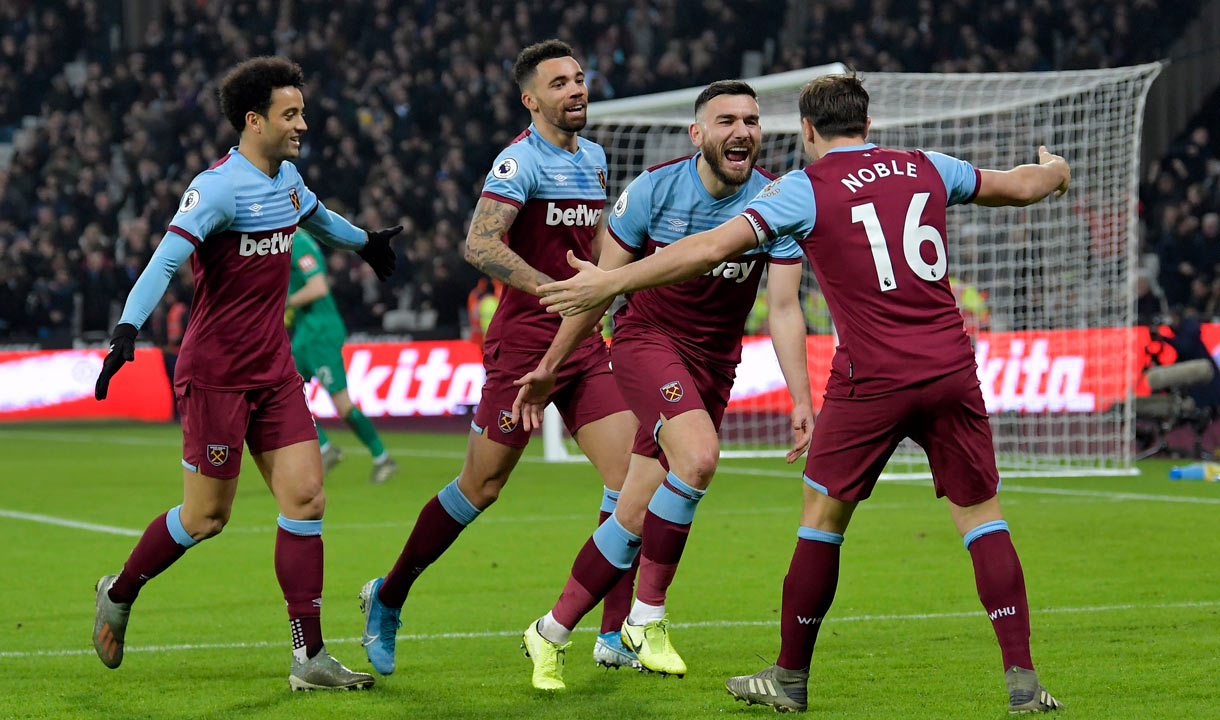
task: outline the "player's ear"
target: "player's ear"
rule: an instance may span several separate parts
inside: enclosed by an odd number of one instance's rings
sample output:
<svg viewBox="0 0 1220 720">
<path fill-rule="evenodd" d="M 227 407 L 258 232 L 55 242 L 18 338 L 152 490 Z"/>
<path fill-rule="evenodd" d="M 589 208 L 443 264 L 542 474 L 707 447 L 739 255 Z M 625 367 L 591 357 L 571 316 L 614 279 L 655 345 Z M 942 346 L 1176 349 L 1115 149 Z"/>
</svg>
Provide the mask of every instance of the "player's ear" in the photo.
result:
<svg viewBox="0 0 1220 720">
<path fill-rule="evenodd" d="M 261 127 L 259 123 L 259 114 L 252 110 L 247 112 L 245 117 L 246 127 L 252 128 L 257 132 L 261 132 Z"/>
<path fill-rule="evenodd" d="M 521 97 L 521 102 L 526 108 L 532 112 L 536 112 L 539 108 L 537 102 L 529 92 L 523 90 Z"/>
<path fill-rule="evenodd" d="M 871 127 L 871 116 L 866 116 L 866 122 L 864 132 L 864 137 L 866 141 Z"/>
<path fill-rule="evenodd" d="M 809 118 L 801 118 L 802 134 L 805 141 L 812 144 L 817 141 L 817 133 L 815 128 L 813 127 L 812 122 Z"/>
<path fill-rule="evenodd" d="M 697 121 L 689 125 L 688 132 L 689 136 L 693 144 L 697 147 L 701 147 L 702 135 L 702 129 Z"/>
</svg>

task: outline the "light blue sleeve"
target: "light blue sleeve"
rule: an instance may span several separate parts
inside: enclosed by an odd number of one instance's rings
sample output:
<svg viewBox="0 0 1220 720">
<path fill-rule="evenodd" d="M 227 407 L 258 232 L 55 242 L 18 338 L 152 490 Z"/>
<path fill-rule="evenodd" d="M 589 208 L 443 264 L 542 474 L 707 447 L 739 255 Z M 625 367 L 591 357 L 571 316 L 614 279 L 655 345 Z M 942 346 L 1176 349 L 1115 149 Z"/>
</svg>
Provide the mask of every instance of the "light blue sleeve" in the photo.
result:
<svg viewBox="0 0 1220 720">
<path fill-rule="evenodd" d="M 517 142 L 502 151 L 497 157 L 485 180 L 482 196 L 508 203 L 520 208 L 537 190 L 539 184 L 536 160 L 532 152 L 524 142 Z"/>
<path fill-rule="evenodd" d="M 318 198 L 305 184 L 303 178 L 294 164 L 288 161 L 283 161 L 280 170 L 290 172 L 294 180 L 294 186 L 297 191 L 299 204 L 298 208 L 298 221 L 311 215 L 318 204 Z"/>
<path fill-rule="evenodd" d="M 629 184 L 614 204 L 608 222 L 608 228 L 612 236 L 625 247 L 635 250 L 642 248 L 649 237 L 649 226 L 652 210 L 653 183 L 651 172 L 643 172 Z"/>
<path fill-rule="evenodd" d="M 233 221 L 235 214 L 235 200 L 232 184 L 227 177 L 216 171 L 206 171 L 195 177 L 181 198 L 179 207 L 168 228 L 196 245 L 204 241 L 209 235 L 226 229 Z"/>
<path fill-rule="evenodd" d="M 348 250 L 358 250 L 364 247 L 367 242 L 367 235 L 365 231 L 355 226 L 342 216 L 327 209 L 320 201 L 315 201 L 315 211 L 302 218 L 299 224 L 314 237 L 332 247 Z"/>
<path fill-rule="evenodd" d="M 793 235 L 786 235 L 764 243 L 763 250 L 767 253 L 771 260 L 780 261 L 790 261 L 795 260 L 799 262 L 803 257 L 803 250 Z"/>
<path fill-rule="evenodd" d="M 977 193 L 979 176 L 978 171 L 970 163 L 942 153 L 930 151 L 923 151 L 939 172 L 946 188 L 947 198 L 947 206 L 968 202 L 974 198 Z"/>
<path fill-rule="evenodd" d="M 119 322 L 128 323 L 140 329 L 163 295 L 174 274 L 181 265 L 193 252 L 195 248 L 193 243 L 173 232 L 167 232 L 153 254 L 148 264 L 137 280 L 127 298 Z"/>
<path fill-rule="evenodd" d="M 763 188 L 747 206 L 743 213 L 754 228 L 761 242 L 787 236 L 806 237 L 812 230 L 816 220 L 816 205 L 811 181 L 803 170 L 795 170 L 773 181 Z"/>
</svg>

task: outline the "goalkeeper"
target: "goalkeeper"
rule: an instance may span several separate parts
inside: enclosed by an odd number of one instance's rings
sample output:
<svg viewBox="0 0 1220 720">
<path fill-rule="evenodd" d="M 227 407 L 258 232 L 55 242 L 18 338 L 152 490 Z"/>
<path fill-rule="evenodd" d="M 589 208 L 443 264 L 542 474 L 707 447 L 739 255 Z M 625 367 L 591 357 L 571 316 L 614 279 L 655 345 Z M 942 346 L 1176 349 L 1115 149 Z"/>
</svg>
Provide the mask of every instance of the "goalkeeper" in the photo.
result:
<svg viewBox="0 0 1220 720">
<path fill-rule="evenodd" d="M 397 471 L 397 464 L 389 455 L 371 422 L 351 400 L 347 391 L 347 380 L 341 350 L 347 332 L 330 292 L 325 273 L 325 259 L 315 241 L 306 231 L 297 228 L 292 245 L 292 261 L 285 319 L 285 323 L 292 335 L 291 350 L 298 372 L 305 378 L 316 378 L 329 394 L 338 414 L 368 449 L 374 461 L 369 483 L 382 484 Z M 344 458 L 341 450 L 329 440 L 319 425 L 317 430 L 325 475 Z"/>
</svg>

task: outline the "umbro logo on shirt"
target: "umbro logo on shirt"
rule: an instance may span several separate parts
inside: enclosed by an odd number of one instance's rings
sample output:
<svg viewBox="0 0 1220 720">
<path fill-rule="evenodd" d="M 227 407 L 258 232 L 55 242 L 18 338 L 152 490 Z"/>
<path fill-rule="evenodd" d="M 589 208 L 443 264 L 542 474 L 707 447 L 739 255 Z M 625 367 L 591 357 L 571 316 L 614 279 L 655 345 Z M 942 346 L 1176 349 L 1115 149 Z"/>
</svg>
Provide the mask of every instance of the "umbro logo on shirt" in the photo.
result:
<svg viewBox="0 0 1220 720">
<path fill-rule="evenodd" d="M 687 227 L 688 223 L 682 220 L 675 218 L 668 218 L 667 223 L 676 231 L 680 231 Z"/>
<path fill-rule="evenodd" d="M 256 203 L 249 206 L 249 210 L 255 215 L 261 214 L 262 204 Z"/>
<path fill-rule="evenodd" d="M 553 176 L 556 182 L 561 185 L 565 184 L 567 179 L 566 175 L 561 174 L 557 174 Z"/>
</svg>

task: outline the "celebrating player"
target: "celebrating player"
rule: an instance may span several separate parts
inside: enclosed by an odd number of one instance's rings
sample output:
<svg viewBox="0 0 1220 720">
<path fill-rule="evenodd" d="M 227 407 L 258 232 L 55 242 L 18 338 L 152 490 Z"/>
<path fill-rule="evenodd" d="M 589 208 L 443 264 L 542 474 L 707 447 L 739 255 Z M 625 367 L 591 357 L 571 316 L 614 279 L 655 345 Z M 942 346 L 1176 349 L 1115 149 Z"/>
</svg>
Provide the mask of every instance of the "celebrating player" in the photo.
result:
<svg viewBox="0 0 1220 720">
<path fill-rule="evenodd" d="M 565 261 L 565 251 L 589 259 L 605 201 L 605 154 L 600 146 L 577 135 L 586 123 L 587 91 L 582 70 L 566 44 L 553 39 L 523 49 L 512 71 L 534 123 L 495 159 L 474 212 L 466 244 L 466 260 L 506 286 L 483 345 L 486 376 L 461 473 L 424 506 L 397 562 L 386 576 L 368 581 L 360 593 L 365 622 L 363 641 L 371 663 L 382 675 L 394 672 L 395 640 L 402 606 L 414 581 L 425 568 L 440 557 L 466 527 L 495 501 L 529 440 L 529 432 L 511 414 L 517 390 L 513 382 L 538 365 L 561 323 L 540 306 L 538 286 L 572 272 Z M 563 365 L 549 399 L 557 406 L 565 423 L 604 481 L 602 519 L 612 512 L 626 473 L 636 422 L 620 396 L 610 372 L 608 349 L 599 335 L 586 335 L 569 361 Z M 627 576 L 604 605 L 605 622 L 616 629 L 628 612 L 632 579 Z M 600 637 L 595 646 L 594 659 L 606 665 L 635 664 L 634 655 Z"/>
<path fill-rule="evenodd" d="M 806 331 L 800 304 L 801 249 L 791 237 L 768 239 L 722 262 L 704 276 L 669 287 L 646 290 L 632 295 L 617 318 L 611 351 L 615 381 L 640 423 L 627 476 L 614 517 L 602 524 L 579 552 L 563 592 L 550 612 L 527 628 L 522 639 L 534 664 L 533 685 L 545 689 L 562 688 L 563 653 L 573 627 L 630 569 L 639 552 L 639 578 L 635 603 L 622 628 L 622 641 L 648 670 L 684 676 L 687 666 L 671 644 L 664 605 L 699 502 L 708 489 L 719 455 L 718 432 L 740 358 L 744 324 L 755 301 L 766 259 L 771 325 L 776 352 L 793 398 L 792 421 L 796 442 L 787 459 L 793 462 L 807 446 L 812 417 L 806 362 Z M 613 269 L 662 250 L 691 231 L 707 230 L 738 214 L 772 176 L 755 167 L 762 137 L 755 91 L 743 81 L 719 81 L 708 86 L 697 98 L 689 135 L 699 153 L 651 168 L 637 177 L 616 201 L 607 228 L 616 243 L 605 243 L 598 267 Z M 562 361 L 605 311 L 605 305 L 566 321 L 538 369 L 522 378 L 518 405 L 528 427 L 538 423 Z"/>
<path fill-rule="evenodd" d="M 303 381 L 294 368 L 283 317 L 294 231 L 298 224 L 329 244 L 358 252 L 384 281 L 397 262 L 388 242 L 402 227 L 366 233 L 326 208 L 305 185 L 291 159 L 298 156 L 304 123 L 301 72 L 296 64 L 279 57 L 260 57 L 236 65 L 221 82 L 220 101 L 225 116 L 240 134 L 240 144 L 191 182 L 161 243 L 130 293 L 97 382 L 96 398 L 105 399 L 110 379 L 126 361 L 134 360 L 134 339 L 180 264 L 193 255 L 195 298 L 175 375 L 175 392 L 183 421 L 184 502 L 152 520 L 119 574 L 103 576 L 97 584 L 94 645 L 104 664 L 115 669 L 121 662 L 130 608 L 142 587 L 200 541 L 219 534 L 229 518 L 241 462 L 243 439 L 279 506 L 274 568 L 287 604 L 293 642 L 290 682 L 291 689 L 368 688 L 374 677 L 348 670 L 325 650 L 319 625 L 323 576 L 322 516 L 325 502 L 317 434 L 302 392 Z"/>
<path fill-rule="evenodd" d="M 372 423 L 351 400 L 347 391 L 347 379 L 341 351 L 346 335 L 346 329 L 328 287 L 325 271 L 325 259 L 313 238 L 304 231 L 298 229 L 292 245 L 292 263 L 286 307 L 286 323 L 292 330 L 291 346 L 296 368 L 304 378 L 317 378 L 329 395 L 339 415 L 368 449 L 374 461 L 369 481 L 374 484 L 382 484 L 397 471 L 397 465 L 386 450 Z M 317 431 L 321 452 L 324 476 L 344 457 L 319 425 Z"/>
<path fill-rule="evenodd" d="M 736 698 L 787 710 L 806 709 L 809 665 L 818 630 L 834 598 L 843 536 L 857 503 L 869 496 L 889 456 L 904 437 L 911 437 L 927 451 L 937 495 L 948 497 L 952 519 L 973 559 L 978 593 L 1000 643 L 1011 712 L 1051 711 L 1062 706 L 1039 683 L 1030 655 L 1028 606 L 1021 567 L 996 497 L 999 482 L 991 437 L 972 350 L 947 279 L 945 206 L 967 202 L 990 206 L 1028 205 L 1068 188 L 1071 170 L 1065 160 L 1039 147 L 1039 162 L 1005 171 L 978 170 L 967 163 L 939 153 L 885 149 L 868 143 L 868 94 L 855 76 L 831 75 L 814 79 L 803 89 L 799 101 L 804 149 L 814 162 L 766 187 L 738 216 L 715 229 L 683 239 L 662 253 L 609 273 L 581 261 L 577 276 L 541 288 L 551 309 L 571 314 L 597 306 L 617 293 L 653 287 L 697 276 L 727 259 L 784 234 L 800 237 L 826 297 L 839 337 L 823 408 L 814 429 L 804 476 L 804 504 L 796 549 L 783 588 L 780 656 L 775 664 L 754 675 L 730 678 L 725 685 Z"/>
</svg>

